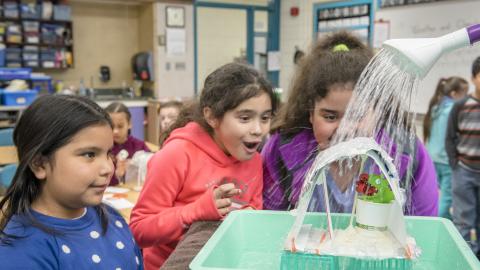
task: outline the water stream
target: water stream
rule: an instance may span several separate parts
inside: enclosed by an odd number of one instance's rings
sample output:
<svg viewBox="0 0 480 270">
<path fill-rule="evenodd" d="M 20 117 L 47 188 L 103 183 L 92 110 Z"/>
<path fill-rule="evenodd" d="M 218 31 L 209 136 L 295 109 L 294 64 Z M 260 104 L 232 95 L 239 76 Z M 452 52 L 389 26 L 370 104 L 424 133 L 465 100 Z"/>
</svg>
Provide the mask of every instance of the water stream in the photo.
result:
<svg viewBox="0 0 480 270">
<path fill-rule="evenodd" d="M 412 110 L 420 78 L 414 74 L 409 73 L 395 62 L 395 55 L 389 51 L 382 49 L 370 62 L 364 70 L 357 83 L 345 114 L 332 140 L 332 146 L 360 137 L 366 137 L 373 138 L 392 159 L 400 177 L 400 185 L 406 192 L 404 207 L 409 211 L 411 196 L 412 167 L 416 149 L 415 144 L 416 139 L 414 122 L 415 116 Z M 375 164 L 368 160 L 361 161 L 359 157 L 352 155 L 330 164 L 326 184 L 329 185 L 328 190 L 339 200 L 347 200 L 339 195 L 343 194 L 354 194 L 354 184 L 361 172 L 375 172 Z M 352 210 L 353 196 L 349 196 L 351 201 L 349 205 L 340 209 L 336 209 L 337 204 L 330 205 L 330 212 L 348 212 Z M 319 171 L 321 162 L 315 162 L 309 171 Z M 321 153 L 319 158 L 329 160 L 328 151 L 322 151 L 328 153 Z"/>
<path fill-rule="evenodd" d="M 416 139 L 414 122 L 415 114 L 411 113 L 420 78 L 414 74 L 405 70 L 395 62 L 395 56 L 392 52 L 382 49 L 370 62 L 364 70 L 356 85 L 348 107 L 334 136 L 330 148 L 319 153 L 307 174 L 296 210 L 297 220 L 289 235 L 293 239 L 300 234 L 301 222 L 307 211 L 317 211 L 326 212 L 327 218 L 322 228 L 330 232 L 330 238 L 332 238 L 332 228 L 337 228 L 335 219 L 330 219 L 330 212 L 350 212 L 354 207 L 355 183 L 360 173 L 364 172 L 373 173 L 380 173 L 387 177 L 395 195 L 395 199 L 409 211 L 411 195 L 410 191 Z M 365 154 L 372 148 L 382 157 L 377 159 Z M 367 137 L 373 140 L 356 140 L 360 137 Z M 339 157 L 339 151 L 344 153 Z"/>
</svg>

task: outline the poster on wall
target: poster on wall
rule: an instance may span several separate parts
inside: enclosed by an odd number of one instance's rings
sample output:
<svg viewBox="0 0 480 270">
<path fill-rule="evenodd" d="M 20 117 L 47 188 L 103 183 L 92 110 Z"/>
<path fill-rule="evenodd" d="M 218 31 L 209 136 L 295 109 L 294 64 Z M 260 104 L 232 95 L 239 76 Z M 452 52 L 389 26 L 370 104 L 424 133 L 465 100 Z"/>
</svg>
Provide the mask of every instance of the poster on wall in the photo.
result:
<svg viewBox="0 0 480 270">
<path fill-rule="evenodd" d="M 185 29 L 175 28 L 167 28 L 166 33 L 166 45 L 167 55 L 170 56 L 181 56 L 185 55 L 186 51 L 186 33 Z"/>
<path fill-rule="evenodd" d="M 254 52 L 257 53 L 266 53 L 267 51 L 267 41 L 266 37 L 255 37 L 254 40 Z"/>
<path fill-rule="evenodd" d="M 270 71 L 279 71 L 281 67 L 281 63 L 280 52 L 278 51 L 270 51 L 268 52 L 267 63 L 267 70 Z"/>
</svg>

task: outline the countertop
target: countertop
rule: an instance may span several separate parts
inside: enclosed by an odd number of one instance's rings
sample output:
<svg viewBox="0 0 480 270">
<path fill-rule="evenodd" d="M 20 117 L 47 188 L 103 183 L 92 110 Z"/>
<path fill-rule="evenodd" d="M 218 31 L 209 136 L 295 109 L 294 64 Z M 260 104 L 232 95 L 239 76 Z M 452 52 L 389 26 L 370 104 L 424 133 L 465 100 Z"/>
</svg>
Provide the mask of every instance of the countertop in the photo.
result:
<svg viewBox="0 0 480 270">
<path fill-rule="evenodd" d="M 115 100 L 93 100 L 99 105 L 104 108 L 108 106 L 110 103 L 115 102 L 121 102 L 127 106 L 128 107 L 147 107 L 148 103 L 148 99 L 117 99 Z M 28 106 L 4 106 L 0 105 L 0 111 L 19 111 L 23 110 Z"/>
</svg>

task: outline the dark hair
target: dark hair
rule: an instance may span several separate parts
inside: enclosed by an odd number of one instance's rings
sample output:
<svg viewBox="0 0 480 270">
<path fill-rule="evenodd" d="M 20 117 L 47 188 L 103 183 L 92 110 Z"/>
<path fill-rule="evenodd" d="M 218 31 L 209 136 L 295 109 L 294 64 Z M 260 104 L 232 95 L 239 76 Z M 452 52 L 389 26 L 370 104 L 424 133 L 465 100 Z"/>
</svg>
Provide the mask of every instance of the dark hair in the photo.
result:
<svg viewBox="0 0 480 270">
<path fill-rule="evenodd" d="M 427 142 L 431 135 L 432 115 L 434 108 L 439 104 L 440 104 L 444 96 L 450 96 L 452 92 L 464 92 L 468 91 L 468 81 L 460 77 L 453 76 L 448 78 L 441 78 L 438 83 L 434 94 L 430 100 L 428 110 L 425 116 L 423 124 L 423 133 L 424 141 Z"/>
<path fill-rule="evenodd" d="M 351 83 L 355 84 L 374 53 L 367 47 L 356 37 L 346 32 L 339 32 L 332 35 L 327 36 L 314 45 L 313 49 L 303 58 L 296 72 L 287 103 L 282 107 L 278 116 L 273 122 L 271 132 L 279 131 L 287 135 L 294 135 L 304 128 L 311 128 L 311 124 L 309 121 L 309 112 L 313 108 L 315 101 L 326 97 L 331 86 L 338 83 Z M 335 46 L 344 44 L 348 50 L 334 50 Z"/>
<path fill-rule="evenodd" d="M 58 233 L 53 229 L 45 226 L 35 219 L 30 210 L 32 202 L 41 194 L 42 188 L 41 182 L 35 176 L 30 166 L 42 158 L 50 161 L 58 149 L 66 145 L 80 131 L 85 128 L 96 125 L 107 125 L 112 127 L 112 123 L 108 114 L 94 102 L 87 98 L 67 95 L 46 95 L 38 98 L 24 111 L 14 131 L 13 137 L 19 160 L 19 164 L 11 185 L 7 189 L 5 197 L 0 202 L 1 215 L 0 220 L 0 242 L 9 244 L 13 238 L 19 237 L 5 233 L 5 228 L 7 224 L 14 215 L 24 216 L 31 225 L 39 228 L 48 233 Z M 107 210 L 102 204 L 94 207 L 101 220 L 103 230 L 105 233 L 108 223 Z"/>
<path fill-rule="evenodd" d="M 204 108 L 210 108 L 215 118 L 220 119 L 226 112 L 235 108 L 241 104 L 245 100 L 258 96 L 263 93 L 267 93 L 270 98 L 272 106 L 272 112 L 275 112 L 277 107 L 277 100 L 274 94 L 273 89 L 269 82 L 257 71 L 253 68 L 244 64 L 234 63 L 230 63 L 220 67 L 207 76 L 199 101 L 188 104 L 181 111 L 177 120 L 170 128 L 160 139 L 160 146 L 174 129 L 185 126 L 189 121 L 194 121 L 201 125 L 211 135 L 213 131 L 204 118 L 203 113 Z"/>
<path fill-rule="evenodd" d="M 480 71 L 480 56 L 478 57 L 477 57 L 474 61 L 472 65 L 472 77 L 475 77 Z"/>
<path fill-rule="evenodd" d="M 131 114 L 129 110 L 123 103 L 119 102 L 112 102 L 114 103 L 110 103 L 105 109 L 106 112 L 111 113 L 125 113 L 127 117 L 127 120 L 130 121 L 131 119 Z"/>
</svg>

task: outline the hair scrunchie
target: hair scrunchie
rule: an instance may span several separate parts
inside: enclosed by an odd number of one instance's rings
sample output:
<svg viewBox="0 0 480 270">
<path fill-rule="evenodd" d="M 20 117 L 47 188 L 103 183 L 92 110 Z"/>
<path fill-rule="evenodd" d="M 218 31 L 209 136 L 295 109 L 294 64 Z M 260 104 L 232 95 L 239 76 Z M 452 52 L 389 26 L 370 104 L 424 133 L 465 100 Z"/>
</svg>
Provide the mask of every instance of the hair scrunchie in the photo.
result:
<svg viewBox="0 0 480 270">
<path fill-rule="evenodd" d="M 349 51 L 349 50 L 348 46 L 342 43 L 340 44 L 338 44 L 333 47 L 332 51 L 334 52 L 345 51 Z"/>
</svg>

